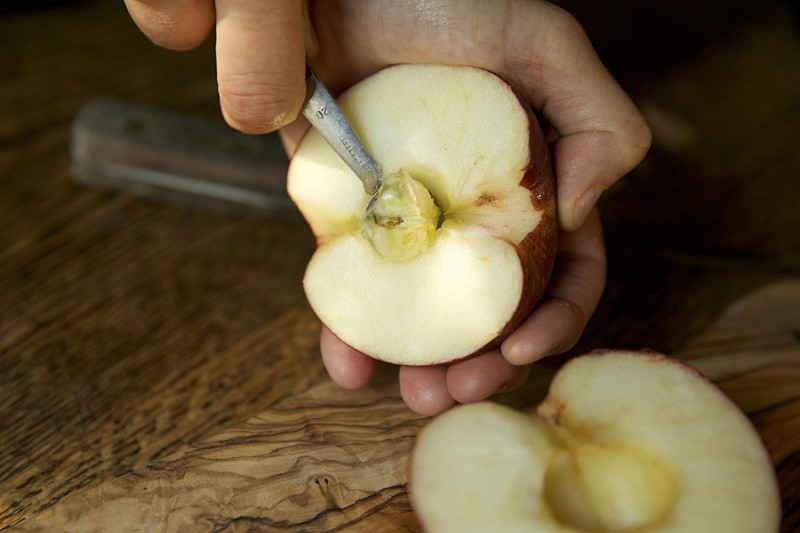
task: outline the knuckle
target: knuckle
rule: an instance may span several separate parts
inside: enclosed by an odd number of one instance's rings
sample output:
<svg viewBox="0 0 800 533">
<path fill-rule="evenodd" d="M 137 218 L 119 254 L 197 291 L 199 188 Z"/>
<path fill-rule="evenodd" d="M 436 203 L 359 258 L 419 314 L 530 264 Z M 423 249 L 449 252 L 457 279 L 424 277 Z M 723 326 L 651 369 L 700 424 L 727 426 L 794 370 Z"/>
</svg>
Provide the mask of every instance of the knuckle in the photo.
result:
<svg viewBox="0 0 800 533">
<path fill-rule="evenodd" d="M 554 4 L 547 4 L 549 11 L 547 15 L 549 19 L 549 26 L 551 30 L 551 35 L 559 41 L 567 43 L 582 42 L 588 40 L 583 26 L 577 18 L 568 11 Z"/>
<path fill-rule="evenodd" d="M 638 164 L 650 149 L 653 137 L 652 130 L 642 114 L 637 110 L 631 120 L 626 129 L 627 133 L 626 137 L 628 148 L 629 156 L 633 165 Z"/>
<path fill-rule="evenodd" d="M 137 24 L 145 35 L 155 44 L 161 47 L 173 50 L 189 50 L 201 44 L 206 36 L 205 28 L 197 28 L 187 27 L 180 19 L 157 10 L 149 10 L 139 15 L 136 19 Z"/>
<path fill-rule="evenodd" d="M 576 338 L 581 332 L 588 321 L 588 315 L 577 303 L 567 300 L 560 300 L 565 317 L 565 323 L 567 323 L 571 326 L 569 331 L 571 332 L 570 339 Z"/>
<path fill-rule="evenodd" d="M 652 132 L 648 124 L 640 114 L 636 112 L 635 116 L 626 124 L 620 136 L 619 157 L 618 163 L 619 167 L 617 174 L 622 177 L 639 165 L 649 151 L 652 143 Z"/>
<path fill-rule="evenodd" d="M 581 38 L 585 38 L 585 31 L 582 25 L 578 19 L 566 10 L 559 8 L 553 10 L 553 24 L 558 30 L 560 32 L 570 38 L 580 37 Z"/>
<path fill-rule="evenodd" d="M 559 342 L 557 343 L 555 353 L 562 353 L 567 351 L 576 345 L 580 338 L 589 318 L 586 312 L 578 305 L 571 301 L 561 299 L 557 301 L 561 308 L 562 317 L 565 325 L 565 329 Z"/>
<path fill-rule="evenodd" d="M 608 142 L 607 153 L 613 154 L 613 161 L 607 174 L 610 181 L 604 182 L 608 187 L 618 179 L 626 175 L 641 163 L 650 149 L 653 136 L 650 126 L 635 106 L 630 102 L 626 105 L 628 109 L 620 114 L 611 127 L 606 130 L 609 134 L 606 140 Z"/>
</svg>

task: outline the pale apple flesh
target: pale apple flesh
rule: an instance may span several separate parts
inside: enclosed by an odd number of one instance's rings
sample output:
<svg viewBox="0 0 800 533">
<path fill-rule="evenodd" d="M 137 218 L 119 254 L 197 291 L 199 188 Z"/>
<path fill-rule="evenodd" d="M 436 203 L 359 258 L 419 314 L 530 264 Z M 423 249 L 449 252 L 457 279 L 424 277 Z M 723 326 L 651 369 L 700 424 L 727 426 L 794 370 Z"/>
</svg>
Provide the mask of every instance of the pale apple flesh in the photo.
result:
<svg viewBox="0 0 800 533">
<path fill-rule="evenodd" d="M 556 245 L 555 199 L 552 166 L 537 120 L 508 84 L 486 70 L 438 65 L 401 65 L 382 70 L 345 92 L 338 102 L 386 177 L 386 183 L 373 203 L 357 178 L 314 130 L 304 138 L 293 157 L 288 176 L 288 190 L 317 238 L 318 248 L 308 265 L 303 284 L 308 299 L 317 316 L 344 342 L 377 359 L 397 364 L 416 365 L 444 363 L 468 356 L 497 343 L 527 317 L 544 292 L 553 267 Z"/>
<path fill-rule="evenodd" d="M 491 402 L 456 407 L 435 419 L 419 435 L 410 460 L 410 493 L 415 512 L 427 533 L 504 531 L 508 532 L 550 532 L 777 533 L 780 522 L 780 500 L 773 466 L 759 436 L 745 415 L 715 386 L 690 367 L 666 356 L 628 352 L 608 352 L 575 358 L 556 374 L 547 396 L 532 416 Z"/>
</svg>

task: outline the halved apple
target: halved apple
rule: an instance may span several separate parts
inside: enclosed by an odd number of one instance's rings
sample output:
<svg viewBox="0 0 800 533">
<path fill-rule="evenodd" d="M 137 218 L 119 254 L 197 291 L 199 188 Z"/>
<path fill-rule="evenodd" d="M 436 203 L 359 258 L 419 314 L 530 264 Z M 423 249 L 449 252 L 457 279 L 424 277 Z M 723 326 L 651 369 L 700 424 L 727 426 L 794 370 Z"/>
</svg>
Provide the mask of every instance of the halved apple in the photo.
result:
<svg viewBox="0 0 800 533">
<path fill-rule="evenodd" d="M 759 436 L 745 415 L 713 384 L 688 365 L 662 355 L 631 352 L 605 352 L 572 359 L 554 377 L 548 394 L 533 416 L 490 402 L 455 407 L 426 426 L 418 436 L 410 461 L 410 494 L 415 512 L 427 533 L 512 532 L 548 532 L 777 533 L 780 522 L 780 502 L 774 470 Z"/>
<path fill-rule="evenodd" d="M 385 175 L 384 184 L 373 203 L 358 179 L 314 130 L 306 134 L 293 157 L 288 174 L 288 190 L 317 238 L 318 247 L 303 278 L 306 295 L 317 316 L 344 342 L 378 359 L 404 365 L 437 364 L 463 358 L 497 343 L 528 316 L 549 283 L 556 250 L 555 183 L 548 149 L 534 115 L 508 84 L 490 72 L 476 68 L 438 65 L 399 65 L 380 71 L 346 91 L 337 101 Z"/>
</svg>

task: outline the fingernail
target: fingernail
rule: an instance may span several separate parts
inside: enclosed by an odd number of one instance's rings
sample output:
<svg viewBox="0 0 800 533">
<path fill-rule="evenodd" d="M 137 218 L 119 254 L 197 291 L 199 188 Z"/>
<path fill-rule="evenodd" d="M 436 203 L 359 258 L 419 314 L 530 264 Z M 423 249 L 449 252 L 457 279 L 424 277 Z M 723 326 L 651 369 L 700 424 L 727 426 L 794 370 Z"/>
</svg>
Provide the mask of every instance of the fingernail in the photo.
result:
<svg viewBox="0 0 800 533">
<path fill-rule="evenodd" d="M 514 342 L 506 341 L 501 346 L 501 353 L 506 360 L 513 365 L 519 365 L 526 364 L 526 359 L 527 347 L 521 342 Z"/>
<path fill-rule="evenodd" d="M 583 193 L 576 202 L 573 214 L 574 227 L 573 230 L 581 227 L 600 197 L 604 190 L 604 187 L 600 186 L 594 186 Z"/>
<path fill-rule="evenodd" d="M 270 128 L 274 131 L 291 124 L 301 116 L 303 105 L 305 101 L 305 94 L 302 94 L 301 97 L 296 100 L 291 107 L 280 113 L 276 114 L 270 122 Z"/>
<path fill-rule="evenodd" d="M 283 127 L 291 123 L 297 118 L 297 114 L 290 112 L 284 112 L 276 115 L 270 123 L 269 128 L 274 131 Z"/>
<path fill-rule="evenodd" d="M 519 341 L 512 344 L 503 344 L 501 347 L 501 352 L 506 360 L 511 364 L 517 366 L 526 365 L 552 354 L 548 352 L 537 352 L 537 346 L 531 342 Z"/>
</svg>

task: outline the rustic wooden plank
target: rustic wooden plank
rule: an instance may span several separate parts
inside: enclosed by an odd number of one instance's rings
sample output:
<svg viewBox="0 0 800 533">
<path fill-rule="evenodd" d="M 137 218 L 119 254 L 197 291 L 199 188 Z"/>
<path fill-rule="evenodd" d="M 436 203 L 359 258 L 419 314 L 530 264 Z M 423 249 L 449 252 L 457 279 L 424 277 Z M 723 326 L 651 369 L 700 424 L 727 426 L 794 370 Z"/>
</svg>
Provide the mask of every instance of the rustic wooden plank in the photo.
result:
<svg viewBox="0 0 800 533">
<path fill-rule="evenodd" d="M 367 390 L 343 394 L 327 383 L 281 402 L 241 426 L 220 434 L 173 457 L 72 496 L 23 527 L 19 531 L 137 531 L 329 531 L 347 529 L 366 531 L 363 521 L 367 519 L 371 531 L 415 530 L 404 489 L 407 480 L 406 460 L 416 434 L 426 420 L 409 412 L 403 405 L 390 372 Z M 795 466 L 800 450 L 800 388 L 797 379 L 800 367 L 800 280 L 767 286 L 732 305 L 709 330 L 679 354 L 719 383 L 722 389 L 753 418 L 774 458 L 784 494 L 785 509 L 797 509 L 796 492 L 800 483 Z M 518 408 L 530 408 L 547 387 L 546 371 L 507 401 Z M 786 516 L 785 531 L 795 531 L 800 519 L 794 511 Z M 387 522 L 379 523 L 372 515 L 387 517 Z M 720 358 L 732 361 L 733 365 L 720 365 Z"/>
<path fill-rule="evenodd" d="M 74 184 L 69 171 L 69 128 L 71 119 L 83 104 L 98 96 L 113 95 L 201 116 L 219 118 L 213 67 L 213 43 L 183 55 L 155 48 L 134 26 L 120 2 L 69 2 L 46 10 L 24 10 L 0 15 L 2 81 L 0 85 L 0 446 L 0 529 L 39 512 L 72 492 L 142 466 L 252 416 L 268 406 L 323 379 L 317 344 L 319 325 L 304 301 L 300 281 L 314 242 L 303 225 L 260 221 L 163 206 L 126 196 L 94 192 Z"/>
<path fill-rule="evenodd" d="M 84 493 L 75 494 L 77 506 L 55 507 L 54 512 L 66 522 L 38 522 L 45 530 L 53 527 L 75 531 L 134 530 L 197 531 L 280 530 L 329 531 L 357 521 L 404 495 L 405 457 L 424 419 L 411 414 L 400 400 L 393 375 L 387 375 L 375 386 L 362 391 L 343 394 L 327 383 L 284 401 L 242 425 L 220 434 L 172 458 L 155 463 Z"/>
</svg>

